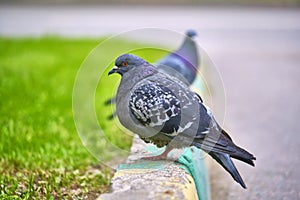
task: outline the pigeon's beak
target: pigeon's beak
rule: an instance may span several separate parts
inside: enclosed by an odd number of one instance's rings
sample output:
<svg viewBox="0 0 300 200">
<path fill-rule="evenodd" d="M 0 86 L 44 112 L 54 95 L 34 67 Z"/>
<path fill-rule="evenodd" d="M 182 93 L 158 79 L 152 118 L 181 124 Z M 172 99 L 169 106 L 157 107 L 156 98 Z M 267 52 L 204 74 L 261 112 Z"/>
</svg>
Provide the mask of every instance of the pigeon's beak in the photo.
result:
<svg viewBox="0 0 300 200">
<path fill-rule="evenodd" d="M 116 72 L 118 71 L 116 70 L 120 69 L 116 66 L 115 66 L 109 71 L 108 75 L 110 75 Z"/>
</svg>

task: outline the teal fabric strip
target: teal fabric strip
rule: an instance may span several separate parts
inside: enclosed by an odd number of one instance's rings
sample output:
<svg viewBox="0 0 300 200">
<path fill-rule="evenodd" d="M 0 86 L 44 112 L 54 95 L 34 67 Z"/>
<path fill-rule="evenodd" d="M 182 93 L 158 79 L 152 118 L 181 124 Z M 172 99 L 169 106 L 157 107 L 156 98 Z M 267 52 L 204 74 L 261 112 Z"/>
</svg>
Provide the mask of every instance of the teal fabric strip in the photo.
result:
<svg viewBox="0 0 300 200">
<path fill-rule="evenodd" d="M 194 180 L 196 187 L 199 200 L 210 200 L 210 192 L 209 179 L 207 169 L 204 161 L 204 157 L 202 151 L 199 149 L 195 147 L 190 147 L 192 148 L 185 148 L 185 151 L 177 161 L 178 163 L 182 164 L 182 167 L 189 173 L 190 173 Z"/>
<path fill-rule="evenodd" d="M 169 161 L 159 160 L 161 161 L 150 161 L 141 159 L 141 160 L 131 164 L 121 164 L 118 166 L 118 170 L 125 169 L 163 169 L 168 163 L 169 165 Z M 151 153 L 151 155 L 158 155 L 164 152 L 165 148 L 158 148 L 154 145 L 147 145 L 146 150 L 147 151 Z"/>
<path fill-rule="evenodd" d="M 203 83 L 205 82 L 201 79 L 203 78 L 197 77 L 194 81 L 192 85 L 192 87 L 197 88 L 197 90 L 202 91 L 200 92 L 204 92 L 205 91 L 205 87 Z"/>
<path fill-rule="evenodd" d="M 133 169 L 162 169 L 170 162 L 164 161 L 153 161 L 141 160 L 135 163 L 129 164 L 122 164 L 118 165 L 118 169 L 116 170 Z"/>
</svg>

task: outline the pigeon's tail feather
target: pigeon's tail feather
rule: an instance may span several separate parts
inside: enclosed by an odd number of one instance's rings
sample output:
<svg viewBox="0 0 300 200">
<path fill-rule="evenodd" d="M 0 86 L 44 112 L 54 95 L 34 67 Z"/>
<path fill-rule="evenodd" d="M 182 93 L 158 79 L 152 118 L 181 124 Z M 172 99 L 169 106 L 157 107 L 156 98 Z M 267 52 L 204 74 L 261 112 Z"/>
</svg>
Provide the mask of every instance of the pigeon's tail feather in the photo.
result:
<svg viewBox="0 0 300 200">
<path fill-rule="evenodd" d="M 230 153 L 230 157 L 237 159 L 246 163 L 252 166 L 256 166 L 255 165 L 253 161 L 254 160 L 256 160 L 256 157 L 255 157 L 250 153 L 243 149 L 237 146 L 236 147 L 237 151 L 235 153 L 231 154 Z"/>
<path fill-rule="evenodd" d="M 252 161 L 257 159 L 252 155 L 252 154 L 241 148 L 235 145 L 234 145 L 237 151 L 233 154 L 230 154 L 231 157 L 237 159 L 246 163 L 252 166 L 255 166 L 254 162 Z M 232 140 L 228 133 L 223 129 L 221 130 L 222 134 L 230 140 L 232 141 Z"/>
<path fill-rule="evenodd" d="M 212 152 L 209 152 L 209 155 L 219 163 L 226 171 L 230 173 L 230 174 L 236 182 L 237 182 L 245 189 L 247 188 L 243 180 L 235 166 L 228 154 Z"/>
<path fill-rule="evenodd" d="M 256 159 L 252 154 L 245 150 L 237 146 L 231 141 L 225 146 L 222 145 L 220 141 L 216 142 L 211 141 L 207 141 L 203 143 L 202 142 L 201 148 L 202 148 L 207 151 L 210 151 L 219 153 L 223 153 L 227 154 L 231 157 L 237 159 L 246 163 L 252 166 L 255 166 L 253 160 L 257 160 Z"/>
</svg>

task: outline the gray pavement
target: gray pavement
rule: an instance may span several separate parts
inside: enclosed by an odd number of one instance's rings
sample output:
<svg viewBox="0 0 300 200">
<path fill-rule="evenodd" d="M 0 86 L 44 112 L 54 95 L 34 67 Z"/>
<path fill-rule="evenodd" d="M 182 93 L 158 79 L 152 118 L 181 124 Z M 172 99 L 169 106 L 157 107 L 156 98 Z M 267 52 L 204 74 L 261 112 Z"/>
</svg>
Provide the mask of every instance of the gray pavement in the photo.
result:
<svg viewBox="0 0 300 200">
<path fill-rule="evenodd" d="M 300 165 L 300 124 L 297 119 L 300 114 L 300 14 L 299 9 L 261 8 L 245 8 L 181 7 L 162 8 L 156 7 L 31 7 L 16 7 L 0 6 L 0 34 L 17 36 L 32 35 L 40 35 L 52 33 L 73 36 L 97 36 L 116 33 L 137 28 L 150 27 L 157 27 L 166 28 L 182 32 L 189 28 L 195 28 L 199 33 L 199 40 L 219 69 L 223 79 L 226 91 L 226 116 L 225 121 L 226 127 L 233 137 L 236 143 L 254 153 L 257 159 L 255 168 L 236 162 L 238 167 L 248 186 L 247 190 L 242 189 L 218 166 L 214 164 L 211 169 L 212 183 L 212 199 L 300 199 L 300 173 L 298 169 Z M 164 42 L 164 38 L 155 35 L 155 39 Z"/>
<path fill-rule="evenodd" d="M 249 189 L 245 191 L 240 188 L 236 184 L 232 184 L 229 177 L 224 177 L 224 174 L 216 167 L 213 173 L 216 177 L 221 176 L 224 182 L 217 182 L 214 176 L 212 180 L 214 184 L 213 195 L 214 199 L 219 199 L 221 194 L 225 195 L 230 199 L 300 199 L 300 173 L 298 169 L 300 162 L 300 156 L 299 151 L 300 139 L 299 135 L 300 129 L 300 124 L 297 119 L 300 113 L 300 95 L 298 91 L 300 84 L 300 34 L 299 30 L 291 30 L 287 31 L 279 30 L 277 31 L 257 31 L 252 33 L 244 32 L 233 38 L 222 36 L 223 40 L 222 47 L 216 51 L 212 50 L 210 54 L 213 59 L 219 68 L 222 75 L 227 95 L 226 120 L 226 126 L 236 142 L 254 153 L 257 157 L 256 167 L 252 168 L 239 163 L 238 166 L 247 184 Z M 237 48 L 230 43 L 238 43 L 243 47 Z"/>
</svg>

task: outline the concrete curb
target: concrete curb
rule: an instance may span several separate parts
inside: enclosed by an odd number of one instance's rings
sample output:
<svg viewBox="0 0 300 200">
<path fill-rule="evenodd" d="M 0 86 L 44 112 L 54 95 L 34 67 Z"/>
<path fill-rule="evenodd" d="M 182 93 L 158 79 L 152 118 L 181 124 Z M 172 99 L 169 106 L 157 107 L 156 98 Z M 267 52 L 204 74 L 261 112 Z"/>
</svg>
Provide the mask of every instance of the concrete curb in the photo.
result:
<svg viewBox="0 0 300 200">
<path fill-rule="evenodd" d="M 98 199 L 100 200 L 125 199 L 129 199 L 133 200 L 138 199 L 157 199 L 162 200 L 166 199 L 209 200 L 210 196 L 208 178 L 203 156 L 193 154 L 200 153 L 201 155 L 201 150 L 194 148 L 189 148 L 185 149 L 178 159 L 174 158 L 174 154 L 178 155 L 178 151 L 171 152 L 170 159 L 163 161 L 148 161 L 139 159 L 142 157 L 149 156 L 149 152 L 156 154 L 163 149 L 157 149 L 154 145 L 146 144 L 136 136 L 134 139 L 131 150 L 131 154 L 128 158 L 125 164 L 120 164 L 111 182 L 111 193 L 102 194 Z"/>
</svg>

